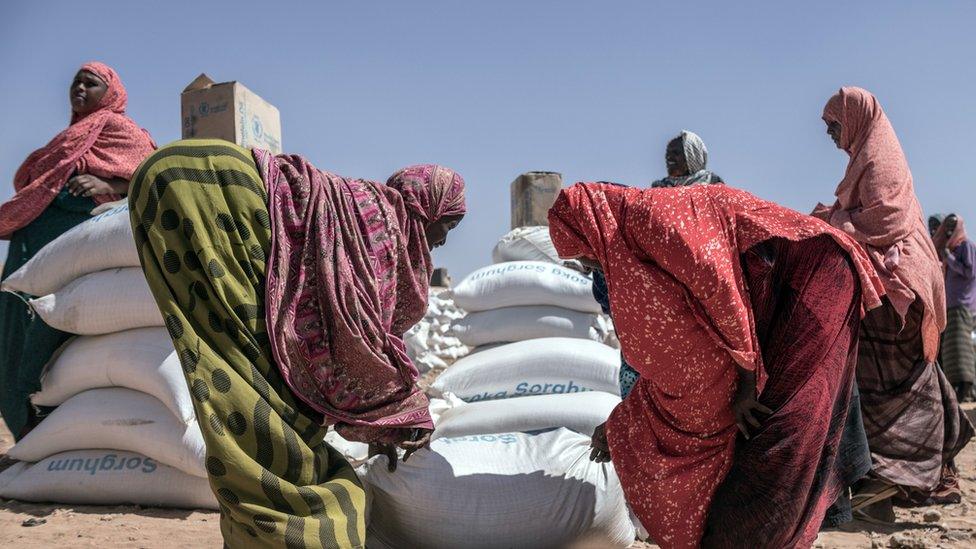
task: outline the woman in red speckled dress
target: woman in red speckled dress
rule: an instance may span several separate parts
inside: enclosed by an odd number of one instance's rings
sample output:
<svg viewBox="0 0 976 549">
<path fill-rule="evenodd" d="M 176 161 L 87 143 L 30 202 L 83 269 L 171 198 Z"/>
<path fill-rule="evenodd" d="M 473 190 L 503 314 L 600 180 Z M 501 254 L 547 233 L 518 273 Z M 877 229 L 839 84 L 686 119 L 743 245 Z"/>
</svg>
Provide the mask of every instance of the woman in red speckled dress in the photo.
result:
<svg viewBox="0 0 976 549">
<path fill-rule="evenodd" d="M 854 241 L 823 222 L 726 186 L 706 186 L 643 190 L 604 184 L 578 184 L 562 192 L 549 214 L 551 237 L 561 257 L 579 259 L 603 271 L 608 283 L 611 307 L 625 358 L 641 375 L 635 387 L 594 436 L 594 459 L 612 459 L 628 501 L 654 540 L 664 548 L 755 546 L 783 547 L 810 546 L 825 513 L 842 486 L 836 466 L 837 447 L 846 418 L 854 373 L 857 327 L 864 310 L 878 305 L 883 290 L 866 255 Z"/>
</svg>

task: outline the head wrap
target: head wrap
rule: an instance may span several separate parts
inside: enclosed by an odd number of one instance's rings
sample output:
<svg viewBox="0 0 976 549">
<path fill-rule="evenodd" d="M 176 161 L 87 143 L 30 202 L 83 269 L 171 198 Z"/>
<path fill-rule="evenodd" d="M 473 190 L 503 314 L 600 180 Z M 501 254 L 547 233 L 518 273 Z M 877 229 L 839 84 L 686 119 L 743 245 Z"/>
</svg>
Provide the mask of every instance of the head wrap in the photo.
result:
<svg viewBox="0 0 976 549">
<path fill-rule="evenodd" d="M 967 237 L 963 220 L 960 216 L 955 215 L 956 225 L 951 235 L 947 234 L 948 230 L 945 220 L 948 216 L 942 216 L 941 224 L 933 237 L 933 242 L 937 249 L 945 249 L 954 250 L 966 241 Z"/>
<path fill-rule="evenodd" d="M 690 131 L 682 130 L 678 137 L 682 140 L 684 154 L 689 172 L 693 174 L 706 168 L 708 152 L 706 147 L 700 136 Z"/>
<path fill-rule="evenodd" d="M 388 185 L 343 177 L 320 170 L 298 155 L 277 155 L 255 149 L 254 156 L 268 191 L 272 236 L 266 283 L 266 313 L 268 330 L 276 362 L 292 392 L 327 418 L 345 438 L 366 442 L 398 442 L 410 436 L 412 428 L 432 428 L 426 396 L 416 384 L 419 373 L 407 355 L 402 337 L 405 331 L 422 319 L 425 313 L 432 265 L 425 234 L 426 225 L 445 215 L 464 212 L 463 179 L 449 169 L 431 165 L 412 167 L 396 173 Z"/>
<path fill-rule="evenodd" d="M 461 176 L 449 168 L 431 164 L 419 164 L 400 169 L 388 179 L 387 185 L 400 193 L 409 212 L 426 224 L 433 223 L 446 216 L 463 215 L 466 211 L 464 181 Z"/>
<path fill-rule="evenodd" d="M 707 164 L 708 152 L 703 140 L 696 134 L 683 129 L 680 134 L 670 141 L 680 140 L 688 171 L 688 175 L 680 176 L 669 176 L 653 182 L 651 186 L 654 188 L 687 186 L 697 184 L 706 184 L 721 181 L 713 172 L 706 169 Z"/>
<path fill-rule="evenodd" d="M 70 126 L 53 138 L 47 145 L 28 156 L 14 176 L 15 195 L 0 207 L 0 238 L 9 239 L 13 232 L 26 226 L 40 215 L 55 198 L 73 174 L 91 174 L 104 179 L 130 179 L 137 166 L 155 149 L 155 144 L 147 132 L 139 127 L 126 115 L 127 93 L 116 72 L 103 63 L 89 62 L 78 69 L 92 72 L 106 83 L 107 90 L 93 111 L 83 115 L 72 113 Z M 109 194 L 92 197 L 97 204 L 119 200 L 120 196 Z"/>
<path fill-rule="evenodd" d="M 814 214 L 852 237 L 864 246 L 884 284 L 889 301 L 903 319 L 914 300 L 920 299 L 924 307 L 922 329 L 926 360 L 936 361 L 940 334 L 945 325 L 944 282 L 941 267 L 913 187 L 912 175 L 901 147 L 891 124 L 875 96 L 862 88 L 844 87 L 826 103 L 823 113 L 824 122 L 839 122 L 842 128 L 839 144 L 850 156 L 848 167 L 835 192 L 837 199 L 832 207 L 818 207 Z"/>
</svg>

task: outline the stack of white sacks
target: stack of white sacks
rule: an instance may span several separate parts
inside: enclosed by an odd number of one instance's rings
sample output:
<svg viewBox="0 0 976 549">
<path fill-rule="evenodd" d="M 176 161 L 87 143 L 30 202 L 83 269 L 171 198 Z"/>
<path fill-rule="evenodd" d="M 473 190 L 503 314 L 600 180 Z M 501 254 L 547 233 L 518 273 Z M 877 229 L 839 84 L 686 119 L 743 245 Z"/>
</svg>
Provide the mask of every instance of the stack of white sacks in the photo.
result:
<svg viewBox="0 0 976 549">
<path fill-rule="evenodd" d="M 21 461 L 0 474 L 0 498 L 75 504 L 123 504 L 216 509 L 216 502 L 207 482 L 204 464 L 205 448 L 179 361 L 142 272 L 132 235 L 126 204 L 102 208 L 102 212 L 52 241 L 24 266 L 3 281 L 2 289 L 40 297 L 30 300 L 31 309 L 50 326 L 77 335 L 64 345 L 45 368 L 40 391 L 30 398 L 36 406 L 58 407 L 9 451 L 8 456 Z"/>
<path fill-rule="evenodd" d="M 605 547 L 628 547 L 635 539 L 635 528 L 612 465 L 589 461 L 590 435 L 619 402 L 619 351 L 603 342 L 613 340 L 611 328 L 591 294 L 591 279 L 559 263 L 545 227 L 520 228 L 503 238 L 492 255 L 496 263 L 472 273 L 449 293 L 455 304 L 469 313 L 454 321 L 449 333 L 474 350 L 445 370 L 430 387 L 435 433 L 430 452 L 419 452 L 390 474 L 385 458 L 365 459 L 366 445 L 345 443 L 333 433 L 327 439 L 352 459 L 370 492 L 372 505 L 368 539 L 369 547 L 458 547 L 462 546 L 559 547 L 586 540 Z"/>
<path fill-rule="evenodd" d="M 469 347 L 465 345 L 456 337 L 452 336 L 449 332 L 453 323 L 464 316 L 464 312 L 458 308 L 444 288 L 431 288 L 428 297 L 428 308 L 424 318 L 405 334 L 404 339 L 409 356 L 422 374 L 432 370 L 436 372 L 441 371 L 469 352 Z"/>
</svg>

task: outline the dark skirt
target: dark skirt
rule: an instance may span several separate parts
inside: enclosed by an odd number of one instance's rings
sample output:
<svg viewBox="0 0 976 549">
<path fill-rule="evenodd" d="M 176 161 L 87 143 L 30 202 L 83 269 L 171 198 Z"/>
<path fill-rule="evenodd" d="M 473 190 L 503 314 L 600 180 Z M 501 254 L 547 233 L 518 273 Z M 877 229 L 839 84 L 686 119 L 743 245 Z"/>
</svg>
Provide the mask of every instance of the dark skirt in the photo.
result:
<svg viewBox="0 0 976 549">
<path fill-rule="evenodd" d="M 747 252 L 744 262 L 768 381 L 758 400 L 774 411 L 749 440 L 738 438 L 732 469 L 717 492 L 708 517 L 703 547 L 741 547 L 746 539 L 752 547 L 809 547 L 816 537 L 826 511 L 835 500 L 852 472 L 842 470 L 838 455 L 849 411 L 856 359 L 856 339 L 860 308 L 860 289 L 849 260 L 840 247 L 829 237 L 820 237 L 796 243 L 776 239 Z"/>
<path fill-rule="evenodd" d="M 858 355 L 857 376 L 865 427 L 872 456 L 872 473 L 898 486 L 923 490 L 934 490 L 939 484 L 943 468 L 967 443 L 973 435 L 973 427 L 958 403 L 953 389 L 937 363 L 927 363 L 923 356 L 921 325 L 923 309 L 919 300 L 910 307 L 902 326 L 902 320 L 886 299 L 884 305 L 869 312 L 862 322 Z"/>
<path fill-rule="evenodd" d="M 0 296 L 0 412 L 8 428 L 16 438 L 20 438 L 34 413 L 29 401 L 29 396 L 40 389 L 40 377 L 43 369 L 53 355 L 72 335 L 52 328 L 31 313 L 24 296 L 3 292 Z M 15 232 L 11 238 L 2 275 L 3 279 L 16 271 L 47 244 L 68 230 L 91 217 L 89 212 L 97 205 L 91 198 L 76 197 L 63 190 L 39 217 L 25 227 Z"/>
<path fill-rule="evenodd" d="M 973 314 L 965 307 L 960 306 L 947 309 L 947 323 L 946 328 L 942 336 L 940 352 L 940 363 L 947 379 L 954 386 L 964 383 L 972 384 L 976 379 L 976 354 L 972 338 L 974 327 Z"/>
</svg>

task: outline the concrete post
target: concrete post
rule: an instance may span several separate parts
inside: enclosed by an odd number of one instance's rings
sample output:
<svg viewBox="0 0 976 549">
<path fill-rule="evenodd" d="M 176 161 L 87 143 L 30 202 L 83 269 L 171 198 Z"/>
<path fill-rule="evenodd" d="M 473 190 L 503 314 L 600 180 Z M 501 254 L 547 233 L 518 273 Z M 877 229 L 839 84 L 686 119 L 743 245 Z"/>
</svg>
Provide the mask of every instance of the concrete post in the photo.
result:
<svg viewBox="0 0 976 549">
<path fill-rule="evenodd" d="M 548 226 L 547 214 L 562 186 L 562 174 L 555 172 L 533 171 L 522 174 L 511 183 L 511 229 L 526 226 Z"/>
</svg>

